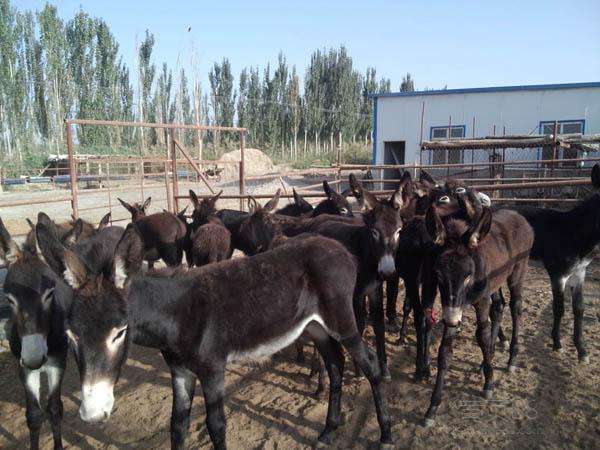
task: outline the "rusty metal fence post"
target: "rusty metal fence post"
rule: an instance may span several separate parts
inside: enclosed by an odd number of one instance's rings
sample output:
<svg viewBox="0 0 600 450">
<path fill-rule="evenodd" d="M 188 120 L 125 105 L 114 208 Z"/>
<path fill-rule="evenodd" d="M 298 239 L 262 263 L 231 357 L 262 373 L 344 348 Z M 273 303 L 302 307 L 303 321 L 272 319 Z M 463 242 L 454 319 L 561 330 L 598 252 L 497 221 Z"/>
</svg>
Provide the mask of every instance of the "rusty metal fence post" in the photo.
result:
<svg viewBox="0 0 600 450">
<path fill-rule="evenodd" d="M 74 159 L 73 148 L 72 128 L 69 120 L 65 120 L 66 132 L 67 146 L 69 169 L 70 180 L 71 188 L 71 196 L 72 216 L 75 221 L 78 217 L 78 200 L 77 183 L 76 164 Z"/>
<path fill-rule="evenodd" d="M 245 196 L 245 132 L 240 130 L 240 152 L 239 175 L 239 192 L 240 196 Z M 240 198 L 240 210 L 243 211 L 244 209 L 244 202 L 243 198 Z"/>
</svg>

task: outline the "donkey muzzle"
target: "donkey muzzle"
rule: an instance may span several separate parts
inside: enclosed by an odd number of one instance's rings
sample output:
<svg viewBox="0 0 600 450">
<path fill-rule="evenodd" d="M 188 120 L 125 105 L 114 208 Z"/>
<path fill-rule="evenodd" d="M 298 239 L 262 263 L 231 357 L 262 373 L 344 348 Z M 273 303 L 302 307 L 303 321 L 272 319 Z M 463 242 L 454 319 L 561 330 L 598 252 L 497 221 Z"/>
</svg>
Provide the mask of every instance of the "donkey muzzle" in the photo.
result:
<svg viewBox="0 0 600 450">
<path fill-rule="evenodd" d="M 20 364 L 24 367 L 31 370 L 37 370 L 46 362 L 48 349 L 47 344 L 46 337 L 39 333 L 24 335 L 21 340 L 21 355 Z"/>
<path fill-rule="evenodd" d="M 462 307 L 448 306 L 443 307 L 443 320 L 446 325 L 450 327 L 454 327 L 458 326 L 461 321 L 463 311 Z"/>
<path fill-rule="evenodd" d="M 381 277 L 385 279 L 390 278 L 395 275 L 396 269 L 395 264 L 395 260 L 392 254 L 387 253 L 379 260 L 378 267 L 378 272 Z"/>
<path fill-rule="evenodd" d="M 82 386 L 82 399 L 79 411 L 80 417 L 84 422 L 93 423 L 98 423 L 106 421 L 110 416 L 114 402 L 113 390 L 114 386 L 112 382 L 103 380 L 92 383 L 84 383 Z"/>
</svg>

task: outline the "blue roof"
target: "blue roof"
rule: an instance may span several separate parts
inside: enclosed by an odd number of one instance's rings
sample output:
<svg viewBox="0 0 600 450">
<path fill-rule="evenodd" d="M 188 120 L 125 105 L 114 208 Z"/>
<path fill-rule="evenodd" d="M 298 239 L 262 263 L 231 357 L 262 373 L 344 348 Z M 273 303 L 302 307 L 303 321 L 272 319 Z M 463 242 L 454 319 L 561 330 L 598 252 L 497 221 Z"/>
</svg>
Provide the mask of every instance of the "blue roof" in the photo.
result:
<svg viewBox="0 0 600 450">
<path fill-rule="evenodd" d="M 458 94 L 483 93 L 517 91 L 557 90 L 566 89 L 593 88 L 600 88 L 600 82 L 585 82 L 583 83 L 546 84 L 542 85 L 523 85 L 511 86 L 489 87 L 473 88 L 451 89 L 407 92 L 377 93 L 369 93 L 369 97 L 374 98 L 397 97 L 409 97 L 416 96 L 437 95 Z"/>
</svg>

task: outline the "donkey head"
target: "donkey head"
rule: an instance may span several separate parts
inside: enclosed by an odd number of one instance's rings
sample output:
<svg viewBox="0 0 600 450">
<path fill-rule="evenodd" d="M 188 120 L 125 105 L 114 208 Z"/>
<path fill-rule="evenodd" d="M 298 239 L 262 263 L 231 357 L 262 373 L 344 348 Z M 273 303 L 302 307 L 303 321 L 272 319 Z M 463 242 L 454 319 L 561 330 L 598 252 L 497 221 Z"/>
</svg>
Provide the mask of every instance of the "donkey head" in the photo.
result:
<svg viewBox="0 0 600 450">
<path fill-rule="evenodd" d="M 274 197 L 261 207 L 252 196 L 248 200 L 249 216 L 244 219 L 239 228 L 238 239 L 240 247 L 246 255 L 251 256 L 271 249 L 274 240 L 278 232 L 278 228 L 271 218 L 270 213 L 275 210 L 282 189 L 278 189 Z"/>
<path fill-rule="evenodd" d="M 322 214 L 328 214 L 339 215 L 349 217 L 353 217 L 352 209 L 348 201 L 344 195 L 339 194 L 329 186 L 328 182 L 324 179 L 323 184 L 323 189 L 327 197 L 327 199 L 320 202 L 314 210 L 312 215 L 315 216 Z"/>
<path fill-rule="evenodd" d="M 312 213 L 314 209 L 312 205 L 308 202 L 293 188 L 293 198 L 294 202 L 283 207 L 277 210 L 276 213 L 278 214 L 297 217 L 306 214 Z"/>
<path fill-rule="evenodd" d="M 81 419 L 87 422 L 98 422 L 106 420 L 110 415 L 114 401 L 113 389 L 127 356 L 129 342 L 127 306 L 126 300 L 131 277 L 141 271 L 143 248 L 142 241 L 134 224 L 129 224 L 116 248 L 109 277 L 103 273 L 94 274 L 77 254 L 63 245 L 42 225 L 37 224 L 37 236 L 41 246 L 60 264 L 65 281 L 73 288 L 73 301 L 65 322 L 65 330 L 76 360 L 82 384 L 82 399 L 79 411 Z"/>
<path fill-rule="evenodd" d="M 210 198 L 204 198 L 200 201 L 193 190 L 189 190 L 189 193 L 194 209 L 192 213 L 192 229 L 194 230 L 208 222 L 209 217 L 216 213 L 216 208 L 215 206 L 217 201 L 223 192 L 222 190 L 217 194 Z"/>
<path fill-rule="evenodd" d="M 141 218 L 146 216 L 146 214 L 151 202 L 151 197 L 148 197 L 142 205 L 136 202 L 131 205 L 119 198 L 116 199 L 121 203 L 121 205 L 131 213 L 132 217 L 132 221 L 134 222 Z"/>
<path fill-rule="evenodd" d="M 410 173 L 406 171 L 397 189 L 388 199 L 380 200 L 370 192 L 363 189 L 362 193 L 367 211 L 363 215 L 364 222 L 370 234 L 369 241 L 371 247 L 370 251 L 376 256 L 378 263 L 378 272 L 380 277 L 385 278 L 392 277 L 395 273 L 395 256 L 399 241 L 402 224 L 401 212 L 409 197 L 412 190 Z"/>
<path fill-rule="evenodd" d="M 23 367 L 33 370 L 39 369 L 46 361 L 48 352 L 47 339 L 50 329 L 52 317 L 55 283 L 45 264 L 37 257 L 25 250 L 20 249 L 10 235 L 0 219 L 0 261 L 9 267 L 3 288 L 12 313 L 12 322 L 20 339 L 21 349 L 20 363 Z"/>
<path fill-rule="evenodd" d="M 441 248 L 441 253 L 436 260 L 434 268 L 437 278 L 441 297 L 444 323 L 448 326 L 457 326 L 462 318 L 462 311 L 466 303 L 467 293 L 478 284 L 479 275 L 483 270 L 482 266 L 483 262 L 477 255 L 478 246 L 490 231 L 492 220 L 492 214 L 490 208 L 483 208 L 480 214 L 474 218 L 470 226 L 467 221 L 456 219 L 450 219 L 444 224 L 435 205 L 432 205 L 426 216 L 426 223 L 428 231 L 432 237 L 435 244 Z"/>
</svg>

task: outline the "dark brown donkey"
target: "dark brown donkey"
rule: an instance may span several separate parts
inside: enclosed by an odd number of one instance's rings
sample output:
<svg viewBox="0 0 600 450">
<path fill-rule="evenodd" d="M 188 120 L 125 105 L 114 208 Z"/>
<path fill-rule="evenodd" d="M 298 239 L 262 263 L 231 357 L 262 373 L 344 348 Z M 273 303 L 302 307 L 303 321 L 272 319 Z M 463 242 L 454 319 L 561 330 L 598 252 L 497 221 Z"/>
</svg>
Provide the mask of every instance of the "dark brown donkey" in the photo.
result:
<svg viewBox="0 0 600 450">
<path fill-rule="evenodd" d="M 518 340 L 522 295 L 522 284 L 527 271 L 529 255 L 534 239 L 533 230 L 524 218 L 514 211 L 498 210 L 492 215 L 490 208 L 484 208 L 478 216 L 473 218 L 470 226 L 466 220 L 452 219 L 444 224 L 434 204 L 427 213 L 426 221 L 428 230 L 435 244 L 442 249 L 435 262 L 434 272 L 437 277 L 441 297 L 444 328 L 438 355 L 438 371 L 430 405 L 425 417 L 425 426 L 433 426 L 436 412 L 441 402 L 445 376 L 451 360 L 453 341 L 465 307 L 471 305 L 475 308 L 477 319 L 476 337 L 483 354 L 484 394 L 487 399 L 491 397 L 493 386 L 493 373 L 492 364 L 494 339 L 501 319 L 502 307 L 497 301 L 493 306 L 489 296 L 497 292 L 504 283 L 508 284 L 511 296 L 510 304 L 513 326 L 508 367 L 510 371 L 514 370 L 518 349 Z M 459 197 L 459 203 L 465 204 L 464 199 Z M 493 326 L 490 322 L 491 315 Z"/>
<path fill-rule="evenodd" d="M 62 260 L 74 291 L 73 305 L 66 323 L 66 330 L 78 364 L 83 389 L 80 417 L 89 423 L 107 420 L 114 404 L 113 389 L 127 356 L 129 343 L 160 349 L 171 370 L 173 393 L 171 428 L 172 449 L 183 448 L 189 425 L 190 412 L 197 378 L 201 380 L 206 408 L 206 423 L 212 443 L 217 450 L 226 448 L 226 427 L 224 409 L 225 369 L 228 362 L 267 357 L 294 342 L 305 329 L 312 336 L 326 364 L 330 380 L 329 406 L 325 427 L 318 440 L 327 445 L 340 424 L 340 406 L 344 360 L 342 345 L 358 363 L 370 382 L 381 433 L 381 446 L 392 447 L 390 418 L 380 389 L 381 379 L 375 356 L 363 342 L 358 332 L 352 308 L 352 295 L 357 269 L 352 257 L 338 242 L 321 237 L 307 237 L 254 257 L 228 260 L 183 272 L 169 269 L 145 275 L 141 273 L 142 242 L 134 226 L 130 224 L 116 250 L 111 277 L 90 276 L 82 260 L 55 240 L 51 245 L 57 249 L 55 257 Z M 37 239 L 54 239 L 51 235 L 41 236 Z"/>
<path fill-rule="evenodd" d="M 220 219 L 216 215 L 216 210 L 215 205 L 223 190 L 211 198 L 206 198 L 200 201 L 193 190 L 189 190 L 189 194 L 194 208 L 192 215 L 192 223 L 189 225 L 191 229 L 191 243 L 192 263 L 198 267 L 230 258 L 233 251 L 231 244 L 231 234 Z"/>
<path fill-rule="evenodd" d="M 349 223 L 338 219 L 326 220 L 328 216 L 318 216 L 303 231 L 313 232 L 340 241 L 358 261 L 358 269 L 353 301 L 359 331 L 362 333 L 365 327 L 364 297 L 368 296 L 369 300 L 370 314 L 376 338 L 377 354 L 384 379 L 391 379 L 387 364 L 387 358 L 385 348 L 385 330 L 383 306 L 383 281 L 394 276 L 396 272 L 394 259 L 399 241 L 403 223 L 401 218 L 402 208 L 408 203 L 412 190 L 410 172 L 405 172 L 397 189 L 388 199 L 380 200 L 363 188 L 362 195 L 366 209 L 359 223 Z"/>
<path fill-rule="evenodd" d="M 583 335 L 583 322 L 584 306 L 583 289 L 587 267 L 593 258 L 593 252 L 600 242 L 600 180 L 600 164 L 595 164 L 591 172 L 591 179 L 595 192 L 571 210 L 565 211 L 533 207 L 518 207 L 514 209 L 525 217 L 535 231 L 535 241 L 530 255 L 532 259 L 541 260 L 549 275 L 552 287 L 554 320 L 552 329 L 553 349 L 557 351 L 562 350 L 560 325 L 564 312 L 565 291 L 568 285 L 571 290 L 574 321 L 573 340 L 578 353 L 579 361 L 583 363 L 590 362 Z"/>
<path fill-rule="evenodd" d="M 178 217 L 172 213 L 164 212 L 146 215 L 146 211 L 150 205 L 151 199 L 150 196 L 141 206 L 139 203 L 129 204 L 119 198 L 119 202 L 132 214 L 132 221 L 137 227 L 142 236 L 144 244 L 144 259 L 148 261 L 149 268 L 152 268 L 157 260 L 162 259 L 166 265 L 171 267 L 178 266 L 181 262 L 183 254 L 187 229 Z"/>
</svg>

